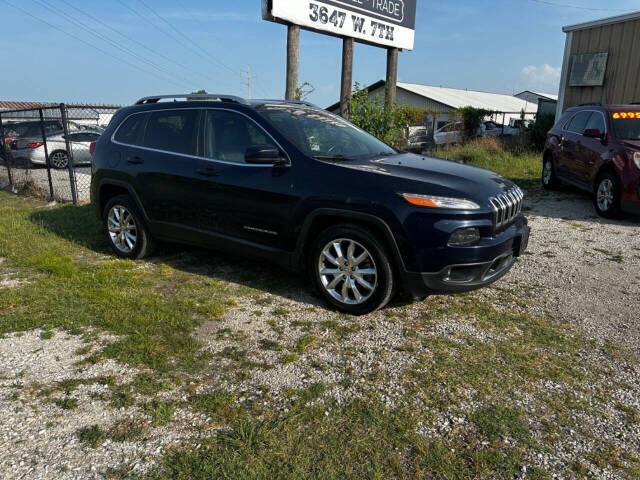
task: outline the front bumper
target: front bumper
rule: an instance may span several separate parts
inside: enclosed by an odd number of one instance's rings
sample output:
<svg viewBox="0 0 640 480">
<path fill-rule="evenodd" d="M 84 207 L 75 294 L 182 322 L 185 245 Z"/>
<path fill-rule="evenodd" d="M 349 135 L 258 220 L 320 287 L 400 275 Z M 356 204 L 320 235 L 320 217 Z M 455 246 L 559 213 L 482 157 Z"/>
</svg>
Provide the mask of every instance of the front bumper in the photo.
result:
<svg viewBox="0 0 640 480">
<path fill-rule="evenodd" d="M 406 293 L 414 297 L 420 297 L 430 294 L 443 294 L 467 292 L 484 287 L 496 281 L 505 275 L 514 264 L 517 258 L 525 252 L 528 246 L 530 228 L 525 221 L 521 221 L 509 228 L 511 234 L 498 245 L 494 244 L 489 247 L 474 250 L 477 261 L 451 264 L 436 272 L 403 272 L 403 281 Z"/>
</svg>

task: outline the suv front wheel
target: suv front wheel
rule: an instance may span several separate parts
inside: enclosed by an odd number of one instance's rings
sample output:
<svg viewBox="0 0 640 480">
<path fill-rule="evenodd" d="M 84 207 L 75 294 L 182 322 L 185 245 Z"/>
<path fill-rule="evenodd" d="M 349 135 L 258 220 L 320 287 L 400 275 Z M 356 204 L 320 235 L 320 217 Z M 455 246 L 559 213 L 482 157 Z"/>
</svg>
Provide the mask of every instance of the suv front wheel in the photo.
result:
<svg viewBox="0 0 640 480">
<path fill-rule="evenodd" d="M 109 200 L 106 205 L 103 213 L 104 229 L 109 245 L 118 257 L 130 259 L 141 259 L 149 255 L 153 247 L 153 240 L 135 203 L 129 195 L 118 195 Z"/>
<path fill-rule="evenodd" d="M 595 186 L 593 200 L 596 211 L 601 216 L 607 218 L 614 218 L 618 216 L 620 212 L 621 194 L 620 186 L 617 176 L 611 172 L 603 172 L 598 178 Z"/>
<path fill-rule="evenodd" d="M 392 266 L 387 251 L 372 232 L 362 227 L 349 225 L 340 225 L 330 228 L 321 233 L 313 245 L 310 263 L 310 271 L 315 286 L 325 300 L 339 310 L 350 314 L 361 315 L 380 309 L 388 303 L 392 296 L 394 288 L 394 278 Z"/>
</svg>

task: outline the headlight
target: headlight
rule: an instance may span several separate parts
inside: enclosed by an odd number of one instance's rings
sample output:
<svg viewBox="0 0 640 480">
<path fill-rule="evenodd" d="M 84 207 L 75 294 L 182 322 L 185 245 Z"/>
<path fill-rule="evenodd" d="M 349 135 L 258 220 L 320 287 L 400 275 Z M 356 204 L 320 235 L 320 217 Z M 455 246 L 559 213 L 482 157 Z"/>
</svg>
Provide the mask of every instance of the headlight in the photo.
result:
<svg viewBox="0 0 640 480">
<path fill-rule="evenodd" d="M 434 196 L 429 195 L 413 194 L 404 193 L 402 196 L 408 202 L 414 205 L 433 208 L 440 208 L 466 210 L 475 210 L 480 209 L 480 206 L 471 200 L 458 198 Z"/>
<path fill-rule="evenodd" d="M 634 162 L 639 169 L 640 169 L 640 152 L 636 152 L 633 154 L 633 158 Z"/>
</svg>

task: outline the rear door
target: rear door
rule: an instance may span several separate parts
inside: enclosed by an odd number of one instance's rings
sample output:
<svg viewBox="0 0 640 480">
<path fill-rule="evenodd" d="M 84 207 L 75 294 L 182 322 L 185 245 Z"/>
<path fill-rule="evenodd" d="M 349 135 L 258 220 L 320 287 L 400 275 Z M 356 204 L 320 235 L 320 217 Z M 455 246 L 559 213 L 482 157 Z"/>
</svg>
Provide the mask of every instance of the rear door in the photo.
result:
<svg viewBox="0 0 640 480">
<path fill-rule="evenodd" d="M 561 151 L 558 163 L 558 174 L 563 177 L 571 181 L 580 182 L 583 168 L 579 153 L 583 138 L 583 133 L 593 111 L 580 111 L 573 116 L 563 134 L 561 146 Z"/>
<path fill-rule="evenodd" d="M 198 141 L 200 110 L 196 108 L 188 109 L 165 109 L 142 114 L 136 114 L 128 119 L 119 130 L 127 126 L 127 122 L 132 122 L 131 139 L 123 138 L 127 132 L 119 137 L 120 131 L 116 132 L 115 140 L 125 144 L 121 159 L 126 169 L 133 177 L 133 184 L 156 234 L 169 236 L 178 239 L 188 239 L 187 229 L 199 226 L 194 208 L 193 172 Z M 140 135 L 138 122 L 144 120 L 143 133 Z M 132 146 L 128 141 L 138 144 Z"/>
<path fill-rule="evenodd" d="M 251 118 L 239 112 L 221 109 L 206 109 L 204 121 L 204 158 L 196 161 L 195 195 L 201 231 L 272 247 L 283 248 L 293 205 L 295 201 L 292 166 L 255 165 L 245 163 L 245 153 L 248 146 L 269 145 L 282 149 L 269 134 Z"/>
</svg>

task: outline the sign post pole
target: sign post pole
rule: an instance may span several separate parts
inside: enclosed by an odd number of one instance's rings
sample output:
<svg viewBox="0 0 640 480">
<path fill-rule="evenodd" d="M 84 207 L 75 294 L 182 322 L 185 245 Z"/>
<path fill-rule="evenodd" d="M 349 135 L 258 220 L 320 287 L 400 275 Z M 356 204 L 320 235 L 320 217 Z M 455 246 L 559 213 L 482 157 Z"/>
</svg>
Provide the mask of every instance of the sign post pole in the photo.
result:
<svg viewBox="0 0 640 480">
<path fill-rule="evenodd" d="M 286 87 L 285 100 L 295 100 L 299 83 L 299 55 L 300 33 L 300 28 L 298 25 L 290 24 L 288 26 L 287 39 L 287 62 Z"/>
<path fill-rule="evenodd" d="M 388 106 L 393 106 L 396 101 L 397 84 L 398 62 L 398 48 L 387 48 L 387 67 L 386 90 L 386 102 Z"/>
<path fill-rule="evenodd" d="M 340 115 L 346 119 L 350 119 L 351 115 L 352 82 L 353 76 L 353 61 L 354 39 L 346 36 L 343 40 L 342 63 L 341 93 L 340 104 Z"/>
</svg>

